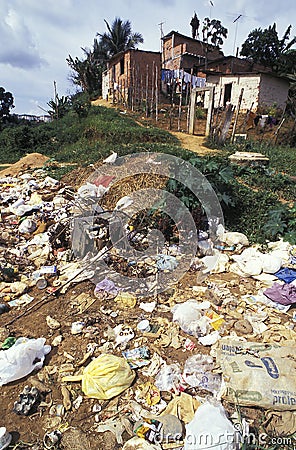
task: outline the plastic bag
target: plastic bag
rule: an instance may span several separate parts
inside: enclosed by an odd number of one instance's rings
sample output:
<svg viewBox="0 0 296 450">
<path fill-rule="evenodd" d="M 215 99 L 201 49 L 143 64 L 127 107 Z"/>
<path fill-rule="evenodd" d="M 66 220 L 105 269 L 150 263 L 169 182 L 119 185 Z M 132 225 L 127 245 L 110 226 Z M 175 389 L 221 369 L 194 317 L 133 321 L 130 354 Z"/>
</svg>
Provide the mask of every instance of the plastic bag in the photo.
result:
<svg viewBox="0 0 296 450">
<path fill-rule="evenodd" d="M 155 386 L 161 391 L 170 391 L 179 392 L 179 390 L 181 379 L 181 372 L 180 368 L 178 364 L 173 364 L 169 365 L 165 364 L 160 370 L 155 379 Z"/>
<path fill-rule="evenodd" d="M 183 378 L 187 384 L 193 387 L 199 387 L 213 393 L 218 393 L 221 387 L 221 375 L 212 373 L 214 365 L 212 356 L 197 354 L 188 358 L 184 365 Z"/>
<path fill-rule="evenodd" d="M 233 425 L 226 416 L 225 411 L 222 405 L 215 406 L 208 402 L 206 402 L 198 408 L 193 419 L 186 427 L 185 445 L 183 450 L 199 450 L 203 449 L 226 450 L 232 450 L 237 448 L 235 444 L 239 442 L 239 434 Z"/>
<path fill-rule="evenodd" d="M 128 207 L 133 204 L 133 202 L 132 198 L 128 196 L 124 196 L 117 202 L 115 206 L 115 210 L 122 210 Z"/>
<path fill-rule="evenodd" d="M 217 228 L 217 236 L 220 241 L 226 243 L 226 244 L 231 246 L 233 245 L 237 245 L 248 246 L 249 244 L 248 238 L 243 233 L 237 232 L 226 232 L 225 229 L 222 224 L 219 224 Z"/>
<path fill-rule="evenodd" d="M 19 226 L 19 232 L 24 234 L 29 233 L 31 233 L 35 231 L 37 227 L 36 222 L 31 219 L 25 219 Z"/>
<path fill-rule="evenodd" d="M 137 437 L 133 437 L 125 443 L 122 449 L 123 450 L 161 450 L 161 446 L 153 444 L 148 442 L 141 438 Z"/>
<path fill-rule="evenodd" d="M 1 386 L 10 382 L 24 377 L 36 369 L 41 369 L 45 358 L 45 355 L 49 353 L 51 349 L 51 345 L 44 345 L 46 340 L 45 338 L 31 339 L 21 337 L 16 340 L 14 345 L 7 350 L 0 351 L 0 386 Z"/>
<path fill-rule="evenodd" d="M 135 376 L 126 360 L 114 355 L 102 354 L 91 362 L 84 370 L 82 375 L 74 376 L 67 376 L 63 378 L 63 381 L 82 381 L 82 390 L 87 397 L 105 400 L 110 399 L 118 395 L 129 387 L 132 383 Z"/>
<path fill-rule="evenodd" d="M 175 270 L 178 265 L 178 263 L 177 259 L 173 256 L 162 254 L 158 254 L 156 260 L 157 258 L 157 262 L 156 265 L 159 270 L 168 270 L 172 271 Z"/>
<path fill-rule="evenodd" d="M 197 337 L 206 335 L 209 329 L 210 325 L 210 319 L 202 314 L 202 309 L 206 309 L 210 307 L 209 302 L 198 303 L 195 299 L 190 299 L 185 302 L 180 304 L 175 305 L 172 309 L 173 315 L 173 321 L 178 323 L 183 331 L 186 333 Z M 202 307 L 205 306 L 205 308 Z"/>
<path fill-rule="evenodd" d="M 236 265 L 234 264 L 230 270 L 242 276 L 257 276 L 262 272 L 272 274 L 278 271 L 281 267 L 282 263 L 282 259 L 272 253 L 264 254 L 258 251 L 257 249 L 251 247 L 246 249 L 239 255 L 233 255 L 232 259 L 236 261 Z"/>
</svg>

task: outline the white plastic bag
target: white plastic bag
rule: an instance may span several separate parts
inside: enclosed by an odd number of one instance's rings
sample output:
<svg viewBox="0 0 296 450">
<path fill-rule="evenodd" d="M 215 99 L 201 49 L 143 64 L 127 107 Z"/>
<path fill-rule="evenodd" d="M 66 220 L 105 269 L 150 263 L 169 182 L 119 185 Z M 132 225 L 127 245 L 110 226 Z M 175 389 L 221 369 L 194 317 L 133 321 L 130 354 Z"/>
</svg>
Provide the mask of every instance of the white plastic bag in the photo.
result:
<svg viewBox="0 0 296 450">
<path fill-rule="evenodd" d="M 204 316 L 202 310 L 205 309 L 209 309 L 211 303 L 207 302 L 198 303 L 195 299 L 190 299 L 185 302 L 176 305 L 172 308 L 173 318 L 173 322 L 177 322 L 180 326 L 183 331 L 188 334 L 197 337 L 206 335 L 210 327 L 210 320 L 208 317 Z"/>
<path fill-rule="evenodd" d="M 46 338 L 30 339 L 21 337 L 16 340 L 14 345 L 7 350 L 0 350 L 0 386 L 21 378 L 27 375 L 36 369 L 41 369 L 45 358 L 45 355 L 49 353 L 51 349 L 51 345 L 45 345 Z"/>
<path fill-rule="evenodd" d="M 104 163 L 109 164 L 114 164 L 118 156 L 119 155 L 115 152 L 112 152 L 107 158 L 103 160 Z"/>
<path fill-rule="evenodd" d="M 249 244 L 248 238 L 243 233 L 237 232 L 226 232 L 225 229 L 222 224 L 219 224 L 217 228 L 217 236 L 219 240 L 228 245 L 237 245 L 248 246 Z"/>
<path fill-rule="evenodd" d="M 231 266 L 230 271 L 238 274 L 242 276 L 257 276 L 261 274 L 261 272 L 268 273 L 272 274 L 277 272 L 281 268 L 282 264 L 282 259 L 272 253 L 264 254 L 257 250 L 256 248 L 251 247 L 246 249 L 239 255 L 233 255 L 232 259 L 237 262 Z"/>
<path fill-rule="evenodd" d="M 19 226 L 19 232 L 24 234 L 28 233 L 32 233 L 36 230 L 37 226 L 36 222 L 33 220 L 28 218 L 21 222 L 21 223 Z"/>
<path fill-rule="evenodd" d="M 94 184 L 88 182 L 81 186 L 80 186 L 78 190 L 77 191 L 78 196 L 81 198 L 86 199 L 92 197 L 97 197 L 98 189 Z"/>
<path fill-rule="evenodd" d="M 236 448 L 236 442 L 239 438 L 238 432 L 226 416 L 225 411 L 222 405 L 215 406 L 208 402 L 206 402 L 198 408 L 193 419 L 186 427 L 185 445 L 183 450 L 199 450 L 203 449 L 224 450 L 232 450 Z"/>
</svg>

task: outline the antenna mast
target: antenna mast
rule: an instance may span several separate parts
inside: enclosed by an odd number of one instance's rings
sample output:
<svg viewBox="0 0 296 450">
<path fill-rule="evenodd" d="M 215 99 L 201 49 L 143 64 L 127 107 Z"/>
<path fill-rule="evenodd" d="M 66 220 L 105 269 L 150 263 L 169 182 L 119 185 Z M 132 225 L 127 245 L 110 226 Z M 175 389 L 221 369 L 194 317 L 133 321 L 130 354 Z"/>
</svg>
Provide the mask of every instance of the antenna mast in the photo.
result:
<svg viewBox="0 0 296 450">
<path fill-rule="evenodd" d="M 239 14 L 233 22 L 233 23 L 237 24 L 235 26 L 235 33 L 233 49 L 233 55 L 235 54 L 235 50 L 237 37 L 238 26 L 239 20 L 242 16 L 242 14 Z"/>
<path fill-rule="evenodd" d="M 163 60 L 163 38 L 162 40 L 163 36 L 164 38 L 163 25 L 165 22 L 160 22 L 158 25 L 160 29 L 160 44 L 161 60 L 161 66 L 162 68 Z"/>
</svg>

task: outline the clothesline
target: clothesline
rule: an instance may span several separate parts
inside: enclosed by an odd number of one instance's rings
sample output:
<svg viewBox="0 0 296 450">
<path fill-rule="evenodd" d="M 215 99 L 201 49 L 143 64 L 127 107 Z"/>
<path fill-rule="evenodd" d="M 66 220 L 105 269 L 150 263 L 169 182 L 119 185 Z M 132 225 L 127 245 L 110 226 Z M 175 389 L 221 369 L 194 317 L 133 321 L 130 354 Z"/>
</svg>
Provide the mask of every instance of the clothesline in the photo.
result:
<svg viewBox="0 0 296 450">
<path fill-rule="evenodd" d="M 191 83 L 193 88 L 194 87 L 205 87 L 206 83 L 206 79 L 202 77 L 198 77 L 190 74 L 190 73 L 184 71 L 184 69 L 177 69 L 173 70 L 167 69 L 162 69 L 161 74 L 161 80 L 170 83 L 173 81 L 177 80 L 181 80 L 185 83 Z"/>
</svg>

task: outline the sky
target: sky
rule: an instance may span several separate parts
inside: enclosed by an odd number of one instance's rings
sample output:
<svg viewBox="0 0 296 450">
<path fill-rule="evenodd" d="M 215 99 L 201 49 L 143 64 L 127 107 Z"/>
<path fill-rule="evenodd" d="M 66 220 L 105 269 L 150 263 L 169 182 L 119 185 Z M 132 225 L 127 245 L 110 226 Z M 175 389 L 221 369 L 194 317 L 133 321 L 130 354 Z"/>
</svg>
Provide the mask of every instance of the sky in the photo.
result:
<svg viewBox="0 0 296 450">
<path fill-rule="evenodd" d="M 133 32 L 140 32 L 143 36 L 144 42 L 138 49 L 154 51 L 160 51 L 161 22 L 164 35 L 174 30 L 191 37 L 190 21 L 195 11 L 201 22 L 206 17 L 220 20 L 228 30 L 228 37 L 222 48 L 225 55 L 235 54 L 236 47 L 240 47 L 252 30 L 259 27 L 263 29 L 276 22 L 280 38 L 288 26 L 292 25 L 291 38 L 296 34 L 296 9 L 294 5 L 295 0 L 228 0 L 67 0 L 0 0 L 0 86 L 13 94 L 15 107 L 12 113 L 41 115 L 48 109 L 47 102 L 54 98 L 54 82 L 56 82 L 58 96 L 75 94 L 76 88 L 70 81 L 70 69 L 66 61 L 67 56 L 83 58 L 82 48 L 91 48 L 97 33 L 102 33 L 106 31 L 104 19 L 111 25 L 116 16 L 131 22 Z M 234 21 L 240 15 L 239 19 Z"/>
</svg>

